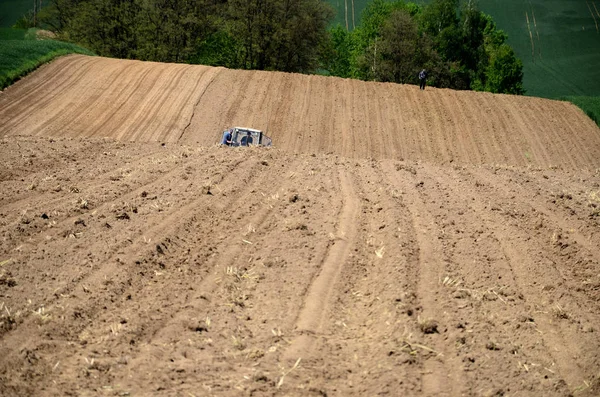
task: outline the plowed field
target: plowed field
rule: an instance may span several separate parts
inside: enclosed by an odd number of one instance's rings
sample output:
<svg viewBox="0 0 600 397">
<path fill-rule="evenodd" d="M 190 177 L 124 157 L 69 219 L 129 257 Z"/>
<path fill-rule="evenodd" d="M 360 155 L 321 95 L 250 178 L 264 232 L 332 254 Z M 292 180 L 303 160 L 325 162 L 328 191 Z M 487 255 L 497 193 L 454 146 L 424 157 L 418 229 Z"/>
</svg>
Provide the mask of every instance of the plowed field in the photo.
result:
<svg viewBox="0 0 600 397">
<path fill-rule="evenodd" d="M 56 60 L 0 94 L 0 395 L 317 396 L 597 396 L 600 392 L 600 129 L 572 104 L 540 99 L 372 83 L 321 77 L 72 56 Z M 230 148 L 215 146 L 224 128 L 235 125 L 266 129 L 276 145 L 272 148 Z"/>
</svg>

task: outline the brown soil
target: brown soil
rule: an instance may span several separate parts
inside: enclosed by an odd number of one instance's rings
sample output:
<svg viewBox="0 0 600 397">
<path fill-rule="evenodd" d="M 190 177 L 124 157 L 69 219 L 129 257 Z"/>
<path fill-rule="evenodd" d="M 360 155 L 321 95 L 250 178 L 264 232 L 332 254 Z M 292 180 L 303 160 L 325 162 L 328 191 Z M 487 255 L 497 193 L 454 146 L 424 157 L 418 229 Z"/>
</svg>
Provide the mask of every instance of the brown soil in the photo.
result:
<svg viewBox="0 0 600 397">
<path fill-rule="evenodd" d="M 410 395 L 437 396 L 596 396 L 600 389 L 600 130 L 573 105 L 543 99 L 398 86 L 319 77 L 71 56 L 53 62 L 0 94 L 0 395 L 321 396 Z M 275 148 L 223 148 L 216 145 L 222 129 L 233 124 L 268 129 Z"/>
</svg>

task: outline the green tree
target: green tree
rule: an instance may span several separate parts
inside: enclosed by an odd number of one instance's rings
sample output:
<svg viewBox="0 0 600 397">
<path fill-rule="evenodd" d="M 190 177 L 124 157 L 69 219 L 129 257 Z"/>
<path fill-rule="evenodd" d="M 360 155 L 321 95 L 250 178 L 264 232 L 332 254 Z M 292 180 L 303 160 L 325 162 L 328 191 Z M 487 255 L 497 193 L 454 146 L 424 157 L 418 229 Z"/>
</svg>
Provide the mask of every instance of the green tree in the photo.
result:
<svg viewBox="0 0 600 397">
<path fill-rule="evenodd" d="M 321 63 L 320 68 L 326 71 L 329 75 L 341 77 L 351 77 L 351 60 L 354 43 L 353 42 L 353 35 L 339 24 L 329 29 L 329 38 L 325 44 L 325 47 L 321 55 Z"/>
<path fill-rule="evenodd" d="M 496 93 L 516 94 L 521 95 L 525 93 L 522 82 L 523 78 L 522 63 L 515 55 L 511 47 L 506 44 L 502 44 L 490 54 L 490 61 L 485 73 L 486 78 L 485 87 L 485 91 Z"/>
<path fill-rule="evenodd" d="M 94 51 L 100 55 L 122 58 L 134 58 L 137 46 L 137 40 L 135 28 L 136 24 L 135 20 L 139 7 L 133 0 L 95 0 L 79 4 L 76 13 L 68 23 L 68 34 L 70 39 Z"/>
<path fill-rule="evenodd" d="M 136 54 L 138 59 L 171 62 L 184 62 L 189 60 L 203 41 L 214 32 L 213 23 L 213 17 L 216 13 L 216 7 L 208 0 L 137 0 L 140 4 L 140 10 L 137 21 L 138 49 Z"/>
<path fill-rule="evenodd" d="M 385 81 L 401 83 L 414 82 L 418 69 L 418 57 L 419 38 L 417 25 L 406 10 L 398 10 L 392 12 L 382 26 L 380 39 L 374 41 L 367 49 L 365 56 L 361 59 L 364 64 L 362 68 L 367 71 L 368 76 L 378 81 Z"/>
<path fill-rule="evenodd" d="M 58 34 L 64 33 L 68 25 L 78 12 L 79 5 L 84 2 L 80 0 L 49 0 L 48 5 L 41 10 L 40 15 L 40 22 L 44 25 L 48 26 L 51 30 Z"/>
<path fill-rule="evenodd" d="M 459 21 L 457 13 L 459 2 L 459 0 L 434 0 L 425 7 L 420 15 L 420 20 L 423 30 L 433 36 L 437 36 L 445 29 L 455 27 Z"/>
<path fill-rule="evenodd" d="M 333 18 L 333 9 L 327 4 L 320 0 L 229 0 L 228 5 L 228 31 L 239 43 L 237 67 L 248 69 L 271 70 L 280 70 L 290 72 L 308 72 L 313 71 L 318 67 L 320 50 L 328 37 L 326 27 Z"/>
<path fill-rule="evenodd" d="M 391 1 L 381 0 L 373 0 L 368 3 L 361 15 L 361 20 L 359 26 L 351 34 L 350 77 L 369 80 L 374 78 L 373 69 L 373 65 L 376 60 L 377 47 L 380 46 L 382 31 L 385 23 L 389 19 L 393 12 L 403 10 L 412 16 L 418 13 L 420 8 L 412 3 L 407 3 L 402 0 L 395 0 Z"/>
</svg>

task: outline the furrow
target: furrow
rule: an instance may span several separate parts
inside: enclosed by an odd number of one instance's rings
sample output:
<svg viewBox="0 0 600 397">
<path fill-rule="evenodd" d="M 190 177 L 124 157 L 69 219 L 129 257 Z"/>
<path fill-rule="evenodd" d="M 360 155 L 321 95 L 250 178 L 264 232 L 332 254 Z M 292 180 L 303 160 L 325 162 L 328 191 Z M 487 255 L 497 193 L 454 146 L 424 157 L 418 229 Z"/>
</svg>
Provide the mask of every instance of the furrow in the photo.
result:
<svg viewBox="0 0 600 397">
<path fill-rule="evenodd" d="M 410 218 L 405 226 L 414 237 L 415 250 L 408 258 L 408 265 L 416 269 L 416 298 L 418 305 L 416 312 L 419 332 L 423 333 L 423 342 L 416 344 L 436 353 L 425 360 L 421 384 L 423 395 L 432 396 L 446 395 L 451 396 L 463 395 L 460 386 L 465 384 L 460 370 L 460 366 L 448 345 L 440 340 L 438 333 L 447 332 L 455 315 L 448 305 L 443 305 L 445 291 L 440 288 L 439 282 L 445 277 L 448 260 L 447 253 L 439 242 L 437 225 L 426 203 L 426 198 L 420 190 L 422 184 L 414 176 L 413 172 L 417 172 L 413 165 L 406 168 L 401 164 L 398 168 L 387 161 L 383 166 L 381 174 L 386 176 L 392 189 L 400 194 Z M 396 176 L 399 170 L 405 171 L 401 177 Z"/>
<path fill-rule="evenodd" d="M 356 232 L 353 225 L 357 216 L 359 201 L 352 182 L 346 171 L 340 170 L 340 188 L 343 199 L 343 205 L 338 216 L 338 222 L 335 233 L 338 238 L 323 259 L 318 275 L 312 280 L 301 310 L 296 321 L 296 331 L 299 335 L 295 338 L 283 357 L 284 361 L 294 360 L 309 353 L 315 337 L 320 334 L 323 324 L 338 277 L 348 257 L 350 250 L 354 243 Z"/>
<path fill-rule="evenodd" d="M 585 381 L 593 376 L 593 369 L 589 366 L 595 359 L 580 348 L 581 339 L 586 339 L 585 345 L 596 351 L 600 343 L 594 335 L 587 335 L 581 332 L 581 328 L 570 322 L 568 318 L 575 318 L 582 324 L 590 323 L 589 315 L 578 309 L 568 287 L 569 283 L 564 274 L 544 253 L 545 244 L 535 241 L 518 223 L 508 222 L 494 208 L 495 204 L 489 195 L 479 196 L 479 192 L 473 192 L 466 197 L 472 196 L 471 207 L 476 217 L 482 221 L 487 229 L 494 230 L 495 239 L 501 250 L 501 260 L 506 261 L 525 304 L 533 306 L 532 318 L 545 346 L 545 351 L 551 361 L 546 363 L 546 368 L 556 367 L 554 371 L 559 376 L 557 386 L 564 379 L 568 388 L 572 391 L 585 385 Z M 455 183 L 451 183 L 453 177 L 436 177 L 437 182 L 455 194 L 459 194 Z M 493 225 L 503 225 L 498 228 Z"/>
</svg>

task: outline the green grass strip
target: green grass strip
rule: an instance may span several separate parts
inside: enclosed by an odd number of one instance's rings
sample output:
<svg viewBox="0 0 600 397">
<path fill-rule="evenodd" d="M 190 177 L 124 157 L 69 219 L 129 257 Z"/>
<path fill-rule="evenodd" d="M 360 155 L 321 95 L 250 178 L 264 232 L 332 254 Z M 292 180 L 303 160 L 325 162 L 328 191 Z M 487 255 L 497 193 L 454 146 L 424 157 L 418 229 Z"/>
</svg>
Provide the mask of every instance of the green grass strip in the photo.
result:
<svg viewBox="0 0 600 397">
<path fill-rule="evenodd" d="M 582 96 L 567 96 L 560 98 L 574 104 L 583 110 L 591 119 L 595 121 L 600 128 L 600 97 Z"/>
<path fill-rule="evenodd" d="M 42 65 L 60 56 L 75 53 L 89 55 L 95 55 L 88 50 L 72 44 L 53 40 L 0 40 L 0 90 L 5 88 Z"/>
<path fill-rule="evenodd" d="M 26 35 L 28 31 L 25 29 L 2 28 L 1 28 L 0 29 L 0 40 L 24 40 Z"/>
</svg>

